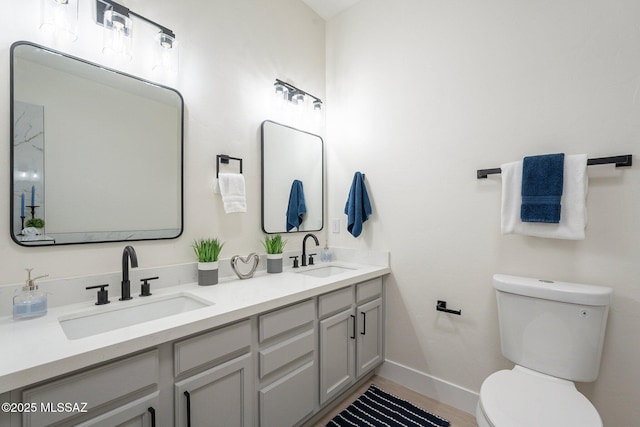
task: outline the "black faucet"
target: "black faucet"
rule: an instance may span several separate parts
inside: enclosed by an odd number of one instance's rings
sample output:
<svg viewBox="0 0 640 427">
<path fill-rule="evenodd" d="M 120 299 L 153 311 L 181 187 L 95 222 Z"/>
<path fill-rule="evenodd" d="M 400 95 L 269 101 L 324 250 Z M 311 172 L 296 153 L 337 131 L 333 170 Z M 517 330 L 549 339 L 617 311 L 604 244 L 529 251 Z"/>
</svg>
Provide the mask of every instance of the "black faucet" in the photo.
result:
<svg viewBox="0 0 640 427">
<path fill-rule="evenodd" d="M 121 292 L 121 296 L 120 301 L 128 300 L 132 299 L 130 292 L 129 267 L 129 258 L 131 261 L 131 268 L 138 268 L 137 256 L 135 250 L 132 246 L 126 246 L 123 251 L 122 264 L 122 273 Z"/>
<path fill-rule="evenodd" d="M 313 234 L 312 233 L 308 233 L 304 238 L 303 240 L 302 247 L 301 266 L 307 266 L 306 249 L 306 240 L 310 237 L 311 237 L 315 240 L 316 246 L 319 246 L 319 242 L 317 237 Z"/>
</svg>

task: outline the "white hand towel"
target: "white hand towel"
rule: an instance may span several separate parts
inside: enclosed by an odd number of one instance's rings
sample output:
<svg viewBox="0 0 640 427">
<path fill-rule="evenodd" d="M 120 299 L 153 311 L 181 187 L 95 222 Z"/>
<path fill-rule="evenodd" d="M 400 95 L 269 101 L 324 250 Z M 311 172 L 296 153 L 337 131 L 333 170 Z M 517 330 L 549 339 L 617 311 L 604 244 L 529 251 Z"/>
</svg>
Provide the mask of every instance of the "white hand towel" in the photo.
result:
<svg viewBox="0 0 640 427">
<path fill-rule="evenodd" d="M 564 168 L 563 191 L 561 202 L 561 216 L 559 224 L 521 222 L 520 215 L 522 199 L 521 193 L 522 181 L 522 160 L 501 165 L 502 189 L 502 213 L 501 224 L 502 234 L 520 234 L 539 237 L 575 240 L 581 240 L 585 238 L 585 228 L 587 224 L 587 217 L 586 200 L 588 188 L 587 161 L 587 154 L 565 156 Z"/>
<path fill-rule="evenodd" d="M 233 213 L 246 212 L 246 197 L 244 176 L 242 174 L 226 173 L 219 173 L 218 179 L 219 189 L 222 197 L 225 213 Z"/>
</svg>

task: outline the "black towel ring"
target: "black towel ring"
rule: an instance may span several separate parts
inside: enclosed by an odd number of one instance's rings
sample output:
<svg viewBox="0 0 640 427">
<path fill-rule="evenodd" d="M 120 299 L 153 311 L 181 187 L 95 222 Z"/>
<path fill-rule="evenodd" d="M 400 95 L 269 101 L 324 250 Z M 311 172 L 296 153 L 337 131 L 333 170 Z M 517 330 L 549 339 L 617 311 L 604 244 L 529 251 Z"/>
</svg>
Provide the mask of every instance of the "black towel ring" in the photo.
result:
<svg viewBox="0 0 640 427">
<path fill-rule="evenodd" d="M 216 178 L 219 178 L 220 163 L 226 164 L 230 164 L 230 160 L 234 160 L 239 161 L 239 173 L 242 174 L 243 172 L 243 162 L 242 158 L 237 158 L 222 154 L 223 155 L 216 155 Z"/>
</svg>

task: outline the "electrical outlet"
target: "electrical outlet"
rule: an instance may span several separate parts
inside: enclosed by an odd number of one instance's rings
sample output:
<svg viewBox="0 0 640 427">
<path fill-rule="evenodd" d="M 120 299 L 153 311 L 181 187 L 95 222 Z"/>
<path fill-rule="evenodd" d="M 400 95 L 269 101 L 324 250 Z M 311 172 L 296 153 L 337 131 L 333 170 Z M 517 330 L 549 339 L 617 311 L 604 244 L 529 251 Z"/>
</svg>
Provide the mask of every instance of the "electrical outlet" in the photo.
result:
<svg viewBox="0 0 640 427">
<path fill-rule="evenodd" d="M 334 234 L 340 233 L 340 220 L 339 218 L 336 218 L 332 219 L 332 233 L 336 233 Z"/>
</svg>

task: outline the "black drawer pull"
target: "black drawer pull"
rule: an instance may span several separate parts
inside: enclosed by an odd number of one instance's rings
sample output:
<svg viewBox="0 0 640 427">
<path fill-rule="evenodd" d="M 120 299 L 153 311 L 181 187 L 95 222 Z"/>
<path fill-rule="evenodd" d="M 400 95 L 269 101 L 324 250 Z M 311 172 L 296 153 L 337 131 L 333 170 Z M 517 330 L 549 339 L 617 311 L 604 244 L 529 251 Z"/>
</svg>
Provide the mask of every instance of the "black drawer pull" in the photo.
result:
<svg viewBox="0 0 640 427">
<path fill-rule="evenodd" d="M 191 402 L 190 393 L 187 391 L 185 391 L 184 394 L 186 397 L 187 423 L 187 427 L 191 427 Z"/>
<path fill-rule="evenodd" d="M 148 410 L 149 414 L 150 412 L 151 420 L 151 427 L 156 427 L 156 415 L 155 410 L 153 407 L 149 407 Z"/>
<path fill-rule="evenodd" d="M 361 313 L 363 317 L 363 329 L 361 333 L 361 335 L 366 335 L 366 312 L 361 312 Z"/>
<path fill-rule="evenodd" d="M 356 316 L 354 315 L 350 315 L 353 321 L 352 336 L 350 336 L 350 338 L 355 340 L 356 330 Z"/>
</svg>

